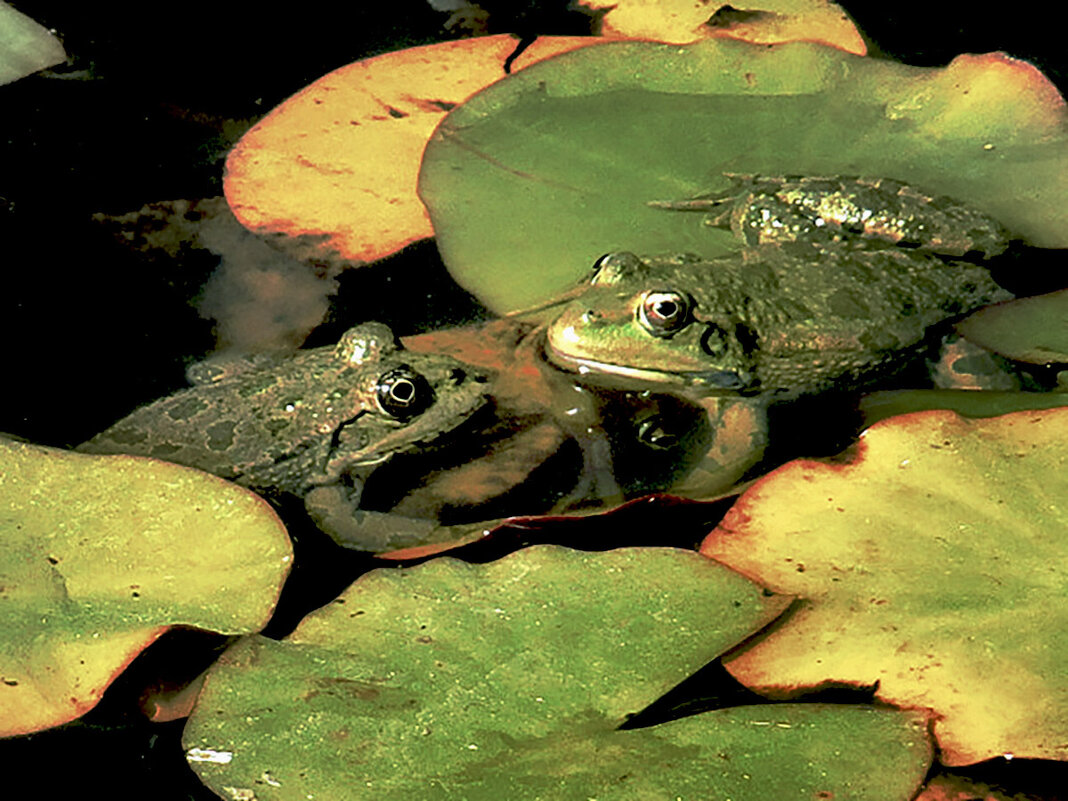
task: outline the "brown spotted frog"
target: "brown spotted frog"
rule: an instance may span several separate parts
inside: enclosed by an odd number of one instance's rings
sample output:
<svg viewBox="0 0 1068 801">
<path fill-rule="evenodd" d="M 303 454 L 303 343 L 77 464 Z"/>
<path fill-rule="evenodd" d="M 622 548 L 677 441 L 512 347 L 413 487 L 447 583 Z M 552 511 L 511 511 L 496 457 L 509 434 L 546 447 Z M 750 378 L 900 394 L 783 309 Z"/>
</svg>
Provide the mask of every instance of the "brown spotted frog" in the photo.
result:
<svg viewBox="0 0 1068 801">
<path fill-rule="evenodd" d="M 396 454 L 425 447 L 453 431 L 487 403 L 484 376 L 449 356 L 404 350 L 386 325 L 370 322 L 350 328 L 336 345 L 304 350 L 283 356 L 260 356 L 224 369 L 205 365 L 188 371 L 194 386 L 142 407 L 77 448 L 82 452 L 138 454 L 202 469 L 258 491 L 283 492 L 302 497 L 315 517 L 336 539 L 347 538 L 353 547 L 366 547 L 351 530 L 339 538 L 328 522 L 349 527 L 359 511 L 362 487 L 370 472 Z"/>
<path fill-rule="evenodd" d="M 740 253 L 710 261 L 689 255 L 642 257 L 629 253 L 611 253 L 599 259 L 584 289 L 563 308 L 547 330 L 547 353 L 556 365 L 581 372 L 694 388 L 704 394 L 786 399 L 836 388 L 853 389 L 900 369 L 906 353 L 916 353 L 925 345 L 929 327 L 975 308 L 1010 297 L 980 264 L 934 255 L 995 254 L 1003 250 L 1009 237 L 997 222 L 950 199 L 929 197 L 903 184 L 883 179 L 797 178 L 766 179 L 732 175 L 737 187 L 725 195 L 654 204 L 668 209 L 705 212 L 708 224 L 730 228 L 746 243 Z"/>
</svg>

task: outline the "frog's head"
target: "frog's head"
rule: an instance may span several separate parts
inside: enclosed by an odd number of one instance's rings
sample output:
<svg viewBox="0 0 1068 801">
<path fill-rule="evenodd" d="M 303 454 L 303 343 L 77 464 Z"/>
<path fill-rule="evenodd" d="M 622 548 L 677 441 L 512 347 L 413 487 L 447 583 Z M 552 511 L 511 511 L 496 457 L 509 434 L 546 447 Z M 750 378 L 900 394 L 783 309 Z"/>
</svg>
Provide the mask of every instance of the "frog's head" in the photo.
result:
<svg viewBox="0 0 1068 801">
<path fill-rule="evenodd" d="M 444 354 L 414 352 L 404 349 L 387 326 L 379 323 L 365 323 L 347 331 L 335 349 L 335 358 L 354 372 L 360 403 L 359 412 L 335 432 L 337 457 L 349 467 L 379 464 L 396 453 L 425 445 L 457 428 L 488 402 L 486 387 L 487 377 L 476 369 Z"/>
<path fill-rule="evenodd" d="M 743 393 L 755 390 L 752 356 L 756 341 L 750 329 L 731 310 L 740 307 L 724 297 L 712 297 L 704 287 L 696 258 L 682 257 L 648 263 L 630 253 L 610 253 L 598 259 L 586 289 L 567 305 L 547 329 L 547 349 L 550 360 L 567 369 L 605 374 L 658 383 L 670 382 L 698 386 L 706 390 Z"/>
</svg>

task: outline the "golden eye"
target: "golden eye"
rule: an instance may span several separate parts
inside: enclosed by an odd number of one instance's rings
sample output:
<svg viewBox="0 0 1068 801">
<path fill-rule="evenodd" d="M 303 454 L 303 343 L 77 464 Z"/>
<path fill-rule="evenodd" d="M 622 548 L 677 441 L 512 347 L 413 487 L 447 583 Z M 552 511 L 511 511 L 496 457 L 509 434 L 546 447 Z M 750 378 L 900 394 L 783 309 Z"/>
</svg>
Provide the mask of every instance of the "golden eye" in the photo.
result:
<svg viewBox="0 0 1068 801">
<path fill-rule="evenodd" d="M 433 402 L 435 396 L 432 388 L 424 377 L 413 371 L 405 364 L 385 373 L 379 377 L 376 387 L 378 404 L 383 411 L 393 417 L 402 420 L 407 420 L 425 411 Z"/>
<path fill-rule="evenodd" d="M 645 293 L 638 308 L 638 322 L 648 331 L 655 336 L 669 336 L 689 325 L 692 301 L 687 295 L 678 292 L 653 290 Z"/>
</svg>

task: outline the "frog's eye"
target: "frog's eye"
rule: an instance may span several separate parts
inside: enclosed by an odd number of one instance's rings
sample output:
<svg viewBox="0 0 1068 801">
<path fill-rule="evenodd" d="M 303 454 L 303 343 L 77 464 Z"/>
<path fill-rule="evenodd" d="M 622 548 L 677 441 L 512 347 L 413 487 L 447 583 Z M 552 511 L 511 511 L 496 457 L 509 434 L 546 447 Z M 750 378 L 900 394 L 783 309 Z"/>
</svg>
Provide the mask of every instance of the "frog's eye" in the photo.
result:
<svg viewBox="0 0 1068 801">
<path fill-rule="evenodd" d="M 432 388 L 425 378 L 412 370 L 405 364 L 385 373 L 379 377 L 376 389 L 378 405 L 386 414 L 401 420 L 407 420 L 425 411 L 432 403 L 435 396 Z"/>
<path fill-rule="evenodd" d="M 655 290 L 644 293 L 638 308 L 637 318 L 642 327 L 655 336 L 666 337 L 674 334 L 689 324 L 692 301 L 688 296 L 680 292 Z"/>
<path fill-rule="evenodd" d="M 593 264 L 589 280 L 590 284 L 610 284 L 615 283 L 630 275 L 634 275 L 644 267 L 644 263 L 635 254 L 627 252 L 610 252 L 599 257 Z"/>
</svg>

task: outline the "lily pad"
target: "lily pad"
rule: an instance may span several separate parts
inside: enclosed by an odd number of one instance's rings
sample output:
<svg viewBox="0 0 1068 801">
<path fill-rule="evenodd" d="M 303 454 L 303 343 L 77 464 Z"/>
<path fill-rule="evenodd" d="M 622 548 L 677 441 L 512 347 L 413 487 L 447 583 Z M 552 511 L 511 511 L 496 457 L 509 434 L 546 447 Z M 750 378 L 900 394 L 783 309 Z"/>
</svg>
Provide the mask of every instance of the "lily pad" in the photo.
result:
<svg viewBox="0 0 1068 801">
<path fill-rule="evenodd" d="M 5 510 L 0 525 L 5 544 L 0 559 L 0 629 L 0 737 L 48 728 L 77 718 L 95 705 L 110 682 L 133 658 L 172 625 L 190 625 L 229 634 L 257 631 L 269 620 L 293 555 L 284 527 L 267 504 L 253 494 L 223 480 L 187 468 L 139 457 L 82 455 L 4 439 L 0 441 L 0 505 Z"/>
<path fill-rule="evenodd" d="M 934 730 L 945 764 L 968 764 L 1004 754 L 1041 759 L 1068 759 L 1068 608 L 1063 602 L 1068 579 L 1068 463 L 1068 409 L 1016 413 L 982 420 L 966 420 L 950 412 L 924 412 L 886 420 L 865 431 L 856 457 L 847 465 L 795 460 L 769 475 L 747 491 L 702 545 L 702 552 L 781 592 L 795 593 L 807 600 L 785 624 L 726 663 L 741 682 L 761 692 L 785 695 L 826 682 L 877 686 L 877 697 L 898 706 L 933 709 L 937 718 Z"/>
<path fill-rule="evenodd" d="M 426 147 L 419 191 L 429 210 L 441 253 L 455 279 L 498 313 L 536 306 L 585 275 L 596 258 L 610 250 L 628 250 L 648 254 L 688 251 L 715 258 L 738 248 L 730 234 L 703 226 L 702 215 L 650 207 L 648 202 L 686 198 L 729 188 L 723 173 L 876 175 L 904 180 L 930 193 L 956 197 L 994 216 L 1020 236 L 1044 248 L 1068 246 L 1068 140 L 1064 100 L 1038 69 L 1000 53 L 959 57 L 945 68 L 927 69 L 860 57 L 807 42 L 762 47 L 720 38 L 683 46 L 623 41 L 558 56 L 489 87 L 449 114 Z"/>
<path fill-rule="evenodd" d="M 0 85 L 12 82 L 38 71 L 63 62 L 67 58 L 64 48 L 54 35 L 38 23 L 5 3 L 0 2 Z"/>
<path fill-rule="evenodd" d="M 860 33 L 840 6 L 827 0 L 763 0 L 758 3 L 746 3 L 743 10 L 728 3 L 710 2 L 695 3 L 691 0 L 588 0 L 581 5 L 605 12 L 601 22 L 601 34 L 609 37 L 649 39 L 666 42 L 687 43 L 701 39 L 725 36 L 761 44 L 803 40 L 820 42 L 862 55 L 866 53 L 866 47 Z"/>
<path fill-rule="evenodd" d="M 1043 409 L 1068 406 L 1068 392 L 1035 392 L 956 390 L 886 390 L 871 393 L 862 397 L 857 405 L 865 425 L 869 426 L 885 418 L 933 409 L 951 410 L 966 417 L 993 417 L 1013 412 L 1030 409 Z"/>
<path fill-rule="evenodd" d="M 835 798 L 908 799 L 921 781 L 930 756 L 921 718 L 871 708 L 755 707 L 727 710 L 644 730 L 616 731 L 620 723 L 691 672 L 774 617 L 789 599 L 765 594 L 753 583 L 687 550 L 632 548 L 594 554 L 541 545 L 482 566 L 441 558 L 414 568 L 374 571 L 362 577 L 331 605 L 310 615 L 285 642 L 253 637 L 232 649 L 212 671 L 183 737 L 188 759 L 203 780 L 219 794 L 250 791 L 273 798 L 478 799 L 707 797 L 711 789 L 741 798 L 801 798 L 832 791 Z"/>
<path fill-rule="evenodd" d="M 1006 302 L 975 312 L 957 325 L 958 331 L 969 340 L 987 349 L 1012 359 L 1037 364 L 1068 362 L 1068 288 L 1049 294 Z"/>
<path fill-rule="evenodd" d="M 276 244 L 296 256 L 343 267 L 378 260 L 434 233 L 415 191 L 421 155 L 428 138 L 445 113 L 478 90 L 504 76 L 504 63 L 516 46 L 516 39 L 502 35 L 410 48 L 350 64 L 324 76 L 278 106 L 245 134 L 228 156 L 224 184 L 225 196 L 239 222 L 257 233 L 274 236 Z M 514 61 L 513 71 L 560 52 L 603 42 L 591 37 L 541 37 Z"/>
</svg>

